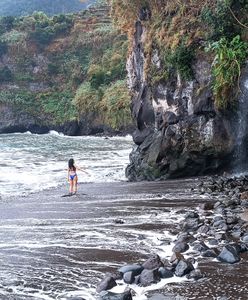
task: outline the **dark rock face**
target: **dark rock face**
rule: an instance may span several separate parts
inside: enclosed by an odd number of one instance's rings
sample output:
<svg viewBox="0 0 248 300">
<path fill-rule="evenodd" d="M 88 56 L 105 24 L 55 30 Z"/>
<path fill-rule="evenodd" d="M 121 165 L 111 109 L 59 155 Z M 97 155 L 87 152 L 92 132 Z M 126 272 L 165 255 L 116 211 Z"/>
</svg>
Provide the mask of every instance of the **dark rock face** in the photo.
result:
<svg viewBox="0 0 248 300">
<path fill-rule="evenodd" d="M 66 123 L 59 125 L 53 125 L 42 113 L 39 117 L 35 117 L 25 112 L 20 111 L 16 108 L 12 107 L 11 105 L 5 104 L 0 104 L 0 134 L 4 133 L 8 133 L 23 132 L 30 131 L 31 133 L 42 134 L 48 133 L 51 130 L 55 130 L 71 136 L 79 134 L 79 125 L 77 121 L 66 122 Z"/>
<path fill-rule="evenodd" d="M 130 156 L 130 163 L 126 170 L 126 175 L 129 180 L 153 180 L 157 178 L 163 179 L 199 175 L 216 171 L 229 162 L 228 157 L 233 153 L 235 141 L 233 126 L 230 120 L 215 109 L 213 97 L 211 93 L 211 63 L 202 57 L 197 58 L 193 65 L 194 75 L 194 81 L 183 81 L 179 74 L 172 73 L 167 81 L 162 80 L 150 86 L 146 79 L 145 70 L 146 58 L 144 54 L 144 46 L 146 42 L 146 33 L 145 22 L 137 21 L 135 31 L 132 51 L 127 63 L 129 89 L 132 91 L 132 114 L 136 122 L 136 130 L 133 135 L 134 141 L 138 146 L 133 151 Z M 154 49 L 151 61 L 152 67 L 159 70 L 162 68 L 158 49 Z M 148 15 L 143 12 L 142 20 L 146 20 Z"/>
<path fill-rule="evenodd" d="M 38 125 L 34 118 L 33 118 L 27 114 L 19 113 L 17 110 L 13 109 L 11 105 L 4 104 L 0 104 L 0 133 L 8 133 L 19 132 L 32 131 L 29 129 L 31 129 L 36 133 L 46 133 L 50 130 L 44 126 L 42 126 Z"/>
<path fill-rule="evenodd" d="M 103 124 L 99 124 L 95 121 L 95 117 L 91 115 L 84 119 L 79 121 L 75 120 L 70 121 L 66 121 L 60 124 L 54 124 L 50 116 L 42 114 L 38 116 L 34 116 L 26 112 L 18 110 L 17 108 L 12 106 L 8 104 L 0 104 L 0 134 L 4 133 L 8 133 L 23 132 L 30 131 L 31 133 L 42 134 L 47 134 L 50 130 L 54 130 L 70 136 L 85 135 L 111 135 L 122 134 L 122 135 L 130 133 L 134 128 L 124 128 L 120 133 L 107 126 Z"/>
</svg>

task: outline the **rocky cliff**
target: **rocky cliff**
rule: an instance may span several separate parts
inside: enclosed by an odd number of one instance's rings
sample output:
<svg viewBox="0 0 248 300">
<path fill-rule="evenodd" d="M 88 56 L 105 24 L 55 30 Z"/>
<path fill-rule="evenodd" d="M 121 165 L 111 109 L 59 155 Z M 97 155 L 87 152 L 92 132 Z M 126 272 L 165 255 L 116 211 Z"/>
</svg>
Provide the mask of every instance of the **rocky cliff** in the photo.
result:
<svg viewBox="0 0 248 300">
<path fill-rule="evenodd" d="M 131 49 L 127 64 L 129 88 L 132 92 L 132 115 L 136 122 L 136 129 L 133 134 L 133 138 L 136 145 L 130 155 L 130 163 L 126 170 L 126 175 L 129 180 L 146 180 L 163 179 L 199 175 L 218 171 L 229 165 L 236 147 L 237 125 L 238 127 L 237 113 L 229 107 L 225 109 L 218 107 L 213 87 L 214 80 L 213 76 L 214 56 L 204 51 L 202 46 L 205 42 L 199 37 L 193 49 L 197 49 L 190 66 L 192 73 L 191 78 L 186 78 L 175 65 L 170 68 L 165 77 L 161 76 L 157 80 L 153 80 L 156 74 L 161 74 L 165 68 L 164 57 L 170 55 L 169 47 L 159 45 L 151 40 L 152 9 L 148 6 L 140 8 L 139 19 L 135 22 L 131 42 Z M 234 99 L 233 93 L 229 92 L 227 96 L 229 103 Z M 152 44 L 149 54 L 146 47 L 148 43 Z M 149 70 L 152 70 L 152 76 L 149 77 Z M 166 15 L 163 20 L 165 25 Z M 160 11 L 164 10 L 161 5 Z"/>
</svg>

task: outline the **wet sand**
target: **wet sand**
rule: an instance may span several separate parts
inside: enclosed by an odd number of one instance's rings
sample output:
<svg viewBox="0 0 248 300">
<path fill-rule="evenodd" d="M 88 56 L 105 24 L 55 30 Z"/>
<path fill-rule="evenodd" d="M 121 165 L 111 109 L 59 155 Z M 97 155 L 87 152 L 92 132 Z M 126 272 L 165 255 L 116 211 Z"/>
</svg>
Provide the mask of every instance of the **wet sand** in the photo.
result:
<svg viewBox="0 0 248 300">
<path fill-rule="evenodd" d="M 65 187 L 45 191 L 25 197 L 16 197 L 0 200 L 0 299 L 6 300 L 11 299 L 19 300 L 26 299 L 73 299 L 73 294 L 86 300 L 97 299 L 95 287 L 107 272 L 115 272 L 119 266 L 129 263 L 142 262 L 155 252 L 165 258 L 171 257 L 171 249 L 178 230 L 178 223 L 187 211 L 207 201 L 213 201 L 210 197 L 200 195 L 195 188 L 199 179 L 188 179 L 186 180 L 171 180 L 163 182 L 147 182 L 131 183 L 127 182 L 111 183 L 93 183 L 81 184 L 77 195 L 70 197 L 60 197 L 67 192 Z M 199 263 L 199 267 L 207 276 L 203 280 L 196 282 L 189 281 L 178 283 L 171 283 L 159 290 L 147 292 L 147 299 L 157 300 L 174 299 L 247 299 L 248 291 L 248 262 L 246 254 L 240 262 L 231 266 L 208 259 L 202 259 Z"/>
</svg>

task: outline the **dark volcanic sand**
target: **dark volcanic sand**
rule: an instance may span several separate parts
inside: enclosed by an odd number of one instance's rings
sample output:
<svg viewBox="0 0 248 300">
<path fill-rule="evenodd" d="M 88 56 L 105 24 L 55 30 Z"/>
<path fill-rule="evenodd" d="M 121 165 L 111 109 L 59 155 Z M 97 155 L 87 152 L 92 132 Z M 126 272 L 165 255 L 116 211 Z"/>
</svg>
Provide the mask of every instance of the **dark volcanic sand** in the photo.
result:
<svg viewBox="0 0 248 300">
<path fill-rule="evenodd" d="M 183 217 L 185 212 L 211 199 L 200 195 L 196 190 L 190 190 L 197 185 L 197 178 L 186 180 L 173 180 L 162 182 L 151 182 L 129 183 L 128 182 L 87 184 L 81 185 L 77 195 L 70 197 L 60 197 L 67 192 L 65 187 L 30 195 L 25 197 L 2 199 L 0 205 L 0 300 L 15 299 L 73 299 L 68 296 L 70 291 L 82 291 L 97 296 L 94 291 L 96 286 L 106 273 L 114 271 L 124 264 L 129 263 L 143 262 L 151 254 L 161 252 L 171 240 L 177 237 L 170 235 L 178 232 L 177 222 Z M 147 299 L 157 300 L 174 299 L 248 299 L 248 262 L 246 254 L 240 263 L 232 265 L 220 263 L 211 259 L 202 259 L 199 263 L 199 267 L 207 276 L 203 280 L 196 282 L 190 281 L 168 284 L 160 291 L 152 291 L 147 294 Z M 170 258 L 171 252 L 164 255 Z"/>
</svg>

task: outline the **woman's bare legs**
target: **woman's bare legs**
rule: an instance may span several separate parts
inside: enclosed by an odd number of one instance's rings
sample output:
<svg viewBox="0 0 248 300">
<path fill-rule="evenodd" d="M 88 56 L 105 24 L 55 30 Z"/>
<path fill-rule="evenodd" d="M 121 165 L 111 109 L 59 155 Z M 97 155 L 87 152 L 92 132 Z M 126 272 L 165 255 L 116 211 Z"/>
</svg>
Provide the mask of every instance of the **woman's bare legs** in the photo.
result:
<svg viewBox="0 0 248 300">
<path fill-rule="evenodd" d="M 69 193 L 72 194 L 73 192 L 73 180 L 70 179 L 69 182 L 69 186 L 70 184 L 69 189 Z"/>
<path fill-rule="evenodd" d="M 73 180 L 73 193 L 76 194 L 77 192 L 77 187 L 78 179 L 76 175 Z"/>
</svg>

